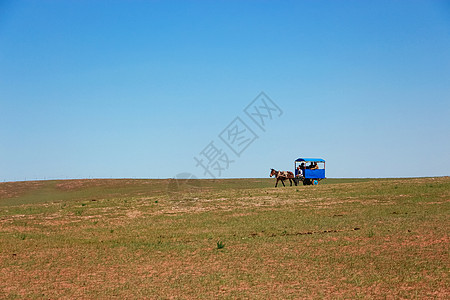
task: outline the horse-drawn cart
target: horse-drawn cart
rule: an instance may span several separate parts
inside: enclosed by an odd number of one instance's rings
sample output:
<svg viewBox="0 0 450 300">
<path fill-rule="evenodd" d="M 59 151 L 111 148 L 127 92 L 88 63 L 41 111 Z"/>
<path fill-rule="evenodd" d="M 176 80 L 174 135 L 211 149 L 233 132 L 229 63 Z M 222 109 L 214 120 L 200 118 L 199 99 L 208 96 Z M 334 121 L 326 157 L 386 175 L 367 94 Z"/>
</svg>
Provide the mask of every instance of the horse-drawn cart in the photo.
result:
<svg viewBox="0 0 450 300">
<path fill-rule="evenodd" d="M 325 175 L 325 160 L 320 158 L 299 158 L 294 161 L 294 165 L 295 175 L 296 179 L 303 182 L 303 185 L 318 185 L 319 181 L 326 178 Z"/>
</svg>

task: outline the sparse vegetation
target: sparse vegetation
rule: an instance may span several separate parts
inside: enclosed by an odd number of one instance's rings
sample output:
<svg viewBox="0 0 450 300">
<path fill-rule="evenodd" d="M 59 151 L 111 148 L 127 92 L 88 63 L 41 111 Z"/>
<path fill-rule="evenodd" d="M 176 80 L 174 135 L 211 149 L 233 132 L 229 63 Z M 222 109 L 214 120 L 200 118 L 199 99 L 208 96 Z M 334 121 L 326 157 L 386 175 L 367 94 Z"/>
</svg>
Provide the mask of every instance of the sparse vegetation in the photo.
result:
<svg viewBox="0 0 450 300">
<path fill-rule="evenodd" d="M 404 179 L 328 179 L 318 186 L 273 188 L 273 180 L 265 179 L 225 180 L 204 180 L 198 185 L 180 185 L 176 193 L 167 193 L 167 180 L 79 180 L 0 183 L 0 294 L 2 298 L 210 298 L 432 298 L 443 299 L 449 297 L 449 245 L 450 177 Z"/>
<path fill-rule="evenodd" d="M 225 247 L 225 245 L 222 241 L 218 241 L 217 244 L 217 249 L 221 249 Z"/>
</svg>

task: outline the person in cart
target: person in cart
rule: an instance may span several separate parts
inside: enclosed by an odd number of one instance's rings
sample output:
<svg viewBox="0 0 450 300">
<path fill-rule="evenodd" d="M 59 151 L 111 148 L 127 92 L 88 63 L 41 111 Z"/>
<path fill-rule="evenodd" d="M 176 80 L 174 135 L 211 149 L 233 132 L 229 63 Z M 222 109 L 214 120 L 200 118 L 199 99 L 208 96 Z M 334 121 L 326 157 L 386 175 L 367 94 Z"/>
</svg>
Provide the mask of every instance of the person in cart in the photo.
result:
<svg viewBox="0 0 450 300">
<path fill-rule="evenodd" d="M 321 180 L 325 179 L 325 160 L 321 158 L 299 158 L 294 161 L 294 169 L 296 176 L 296 180 L 302 181 L 303 185 L 318 185 Z"/>
<path fill-rule="evenodd" d="M 304 163 L 301 163 L 297 168 L 297 177 L 304 177 L 304 171 L 306 167 Z"/>
<path fill-rule="evenodd" d="M 302 170 L 300 166 L 298 166 L 297 169 L 297 177 L 303 177 L 303 168 Z"/>
</svg>

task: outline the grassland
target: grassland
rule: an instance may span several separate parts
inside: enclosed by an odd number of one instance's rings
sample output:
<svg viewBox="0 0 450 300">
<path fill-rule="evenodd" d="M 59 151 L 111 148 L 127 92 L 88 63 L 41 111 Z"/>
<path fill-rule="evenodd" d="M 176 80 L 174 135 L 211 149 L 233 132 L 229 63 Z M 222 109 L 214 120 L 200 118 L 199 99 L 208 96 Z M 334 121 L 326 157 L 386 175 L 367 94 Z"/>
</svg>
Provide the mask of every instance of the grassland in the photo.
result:
<svg viewBox="0 0 450 300">
<path fill-rule="evenodd" d="M 159 298 L 250 298 L 283 299 L 297 298 L 368 299 L 449 299 L 450 177 L 437 178 L 340 180 L 328 179 L 318 186 L 281 187 L 273 188 L 274 181 L 267 179 L 241 179 L 188 181 L 152 180 L 76 180 L 0 183 L 0 298 Z"/>
</svg>

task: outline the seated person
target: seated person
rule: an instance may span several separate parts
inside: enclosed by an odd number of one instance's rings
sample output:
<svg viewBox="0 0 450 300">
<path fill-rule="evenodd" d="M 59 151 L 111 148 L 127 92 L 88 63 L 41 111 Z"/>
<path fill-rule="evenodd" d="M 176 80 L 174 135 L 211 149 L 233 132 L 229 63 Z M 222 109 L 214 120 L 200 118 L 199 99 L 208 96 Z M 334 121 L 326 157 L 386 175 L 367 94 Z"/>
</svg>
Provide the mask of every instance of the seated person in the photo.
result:
<svg viewBox="0 0 450 300">
<path fill-rule="evenodd" d="M 317 162 L 313 162 L 315 163 L 309 168 L 312 170 L 320 169 L 319 168 L 317 164 Z"/>
<path fill-rule="evenodd" d="M 303 170 L 306 168 L 305 163 L 302 162 L 300 166 L 300 169 Z"/>
<path fill-rule="evenodd" d="M 297 177 L 303 177 L 303 171 L 300 165 L 299 167 L 298 165 L 297 170 Z"/>
<path fill-rule="evenodd" d="M 305 167 L 308 169 L 312 169 L 314 166 L 313 162 L 311 162 L 309 166 Z"/>
</svg>

